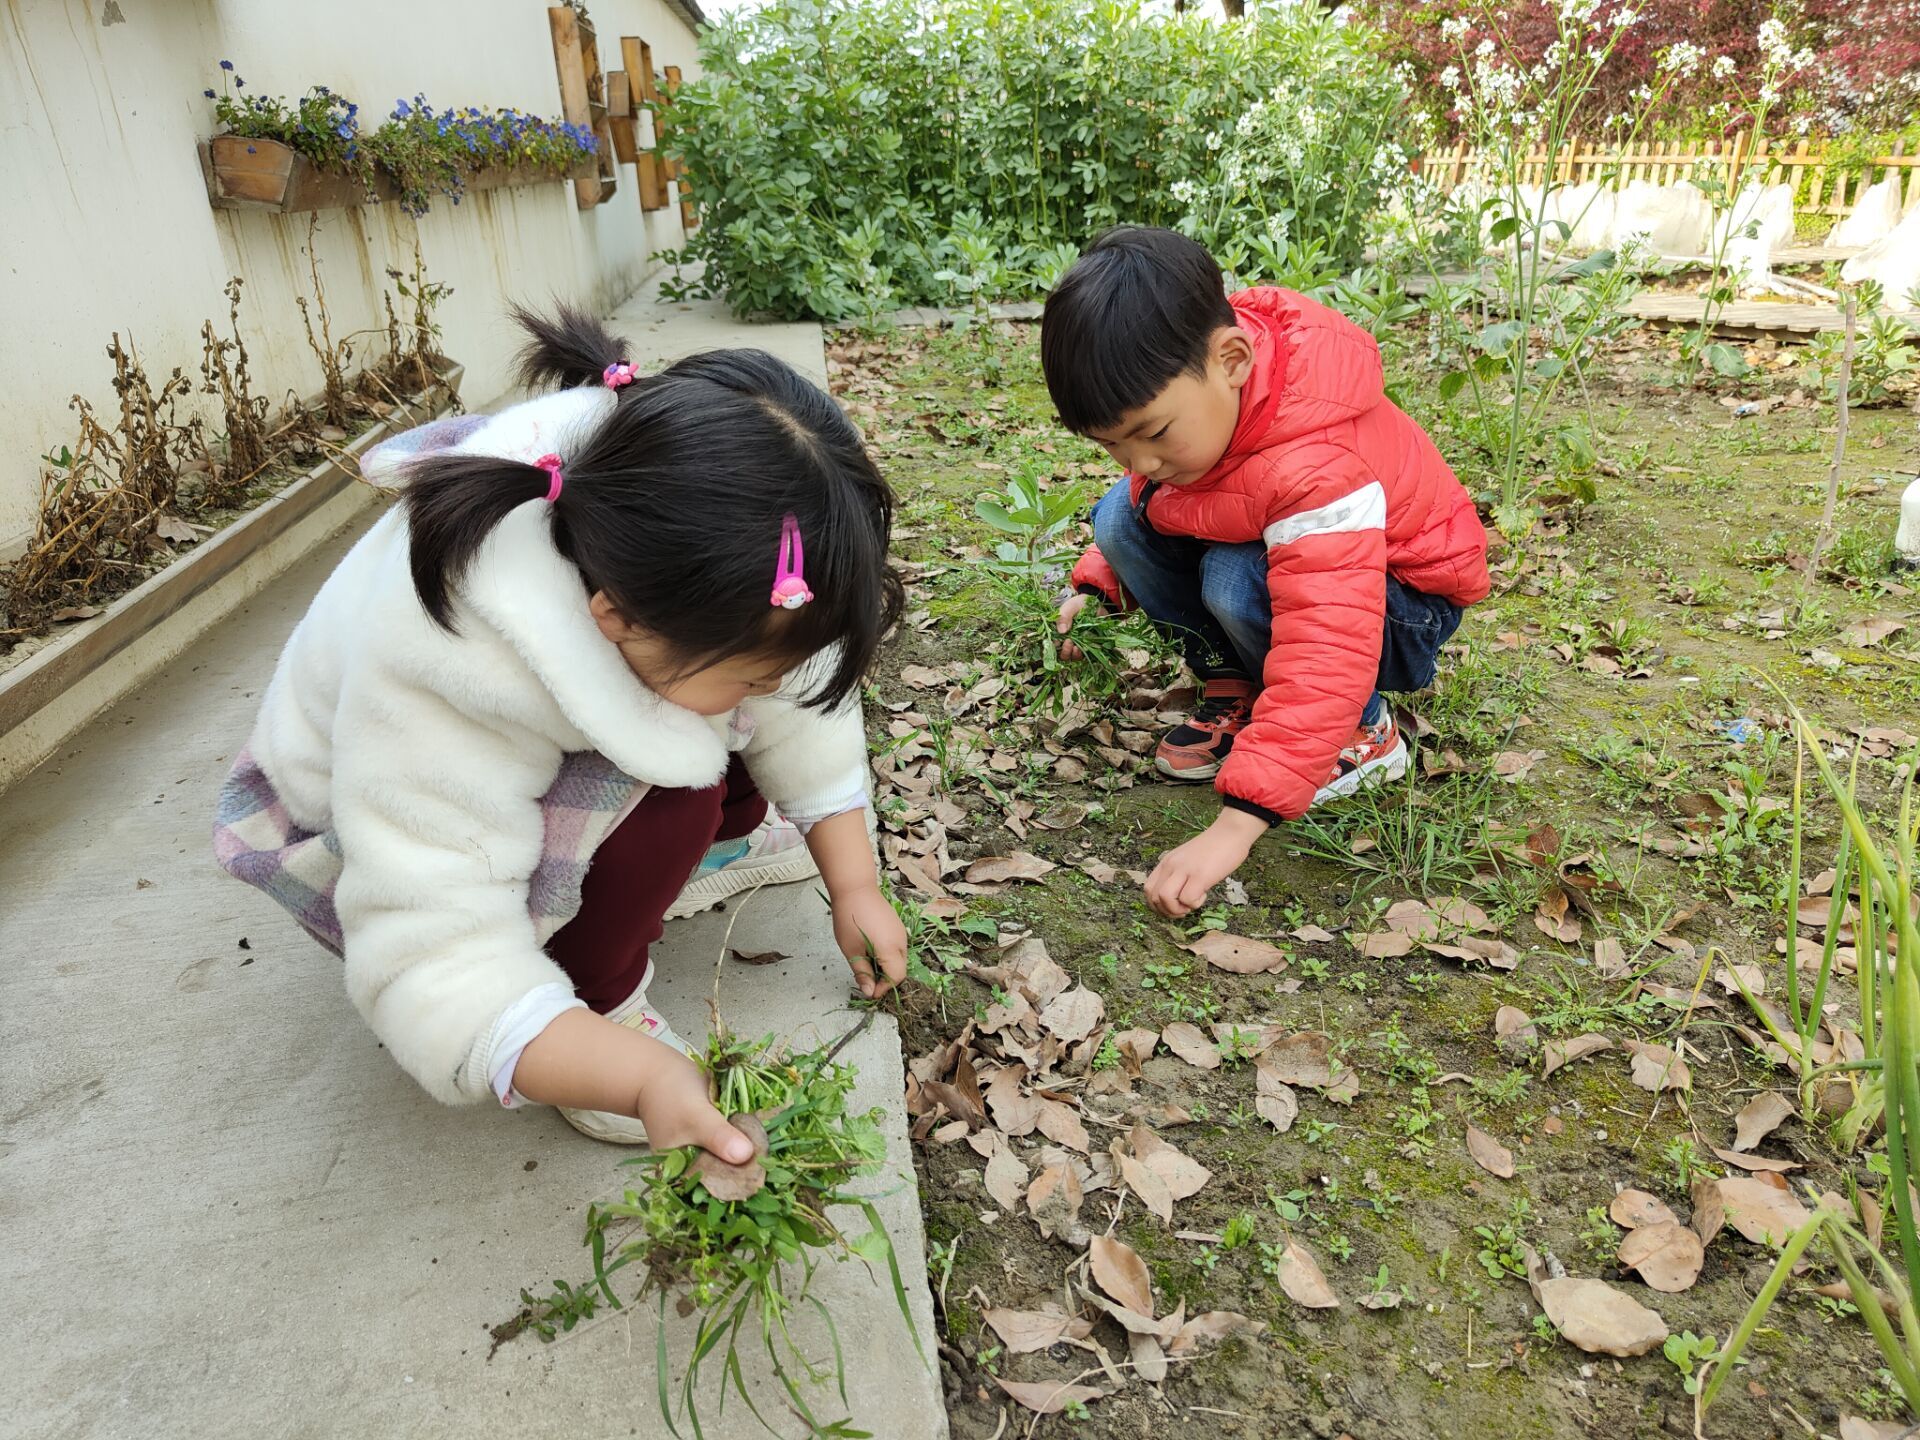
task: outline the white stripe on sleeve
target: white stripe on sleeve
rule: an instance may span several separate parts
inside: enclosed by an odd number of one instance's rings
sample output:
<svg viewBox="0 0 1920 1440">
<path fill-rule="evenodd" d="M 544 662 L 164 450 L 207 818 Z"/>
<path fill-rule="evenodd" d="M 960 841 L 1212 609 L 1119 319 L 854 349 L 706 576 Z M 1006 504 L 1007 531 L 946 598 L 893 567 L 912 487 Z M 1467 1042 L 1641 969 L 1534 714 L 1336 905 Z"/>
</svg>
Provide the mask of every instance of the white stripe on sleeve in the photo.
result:
<svg viewBox="0 0 1920 1440">
<path fill-rule="evenodd" d="M 1283 517 L 1264 528 L 1263 537 L 1269 548 L 1283 546 L 1313 535 L 1359 532 L 1384 528 L 1386 519 L 1384 489 L 1376 480 L 1339 499 L 1319 508 Z"/>
</svg>

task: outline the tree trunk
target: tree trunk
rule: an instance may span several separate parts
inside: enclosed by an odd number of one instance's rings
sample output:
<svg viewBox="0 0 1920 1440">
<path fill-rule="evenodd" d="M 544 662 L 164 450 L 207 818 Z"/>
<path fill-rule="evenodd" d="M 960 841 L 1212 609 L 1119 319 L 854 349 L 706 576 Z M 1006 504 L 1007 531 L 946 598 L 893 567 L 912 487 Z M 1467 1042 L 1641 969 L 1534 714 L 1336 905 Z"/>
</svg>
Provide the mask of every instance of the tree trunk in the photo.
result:
<svg viewBox="0 0 1920 1440">
<path fill-rule="evenodd" d="M 1223 7 L 1227 18 L 1234 19 L 1244 17 L 1245 0 L 1222 0 Z"/>
</svg>

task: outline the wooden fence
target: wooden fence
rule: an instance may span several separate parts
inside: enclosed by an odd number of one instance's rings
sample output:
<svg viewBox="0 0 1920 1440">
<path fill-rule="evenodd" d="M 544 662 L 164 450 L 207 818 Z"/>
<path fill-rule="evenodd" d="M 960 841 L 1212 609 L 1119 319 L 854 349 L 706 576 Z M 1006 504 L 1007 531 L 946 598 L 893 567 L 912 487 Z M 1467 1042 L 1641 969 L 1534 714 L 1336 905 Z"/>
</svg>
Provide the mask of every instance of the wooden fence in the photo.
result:
<svg viewBox="0 0 1920 1440">
<path fill-rule="evenodd" d="M 1798 213 L 1845 217 L 1869 185 L 1890 175 L 1898 179 L 1903 211 L 1920 203 L 1920 155 L 1905 154 L 1903 142 L 1894 142 L 1892 152 L 1855 167 L 1831 159 L 1805 139 L 1776 147 L 1764 137 L 1753 147 L 1744 135 L 1733 140 L 1642 143 L 1629 150 L 1571 140 L 1552 161 L 1555 179 L 1570 184 L 1609 182 L 1616 189 L 1635 179 L 1663 185 L 1684 183 L 1702 164 L 1722 169 L 1733 186 L 1759 172 L 1766 181 L 1793 185 Z M 1451 149 L 1430 152 L 1419 161 L 1421 171 L 1449 190 L 1485 168 L 1486 159 L 1461 142 Z M 1544 184 L 1549 164 L 1545 150 L 1535 150 L 1522 161 L 1521 184 Z"/>
</svg>

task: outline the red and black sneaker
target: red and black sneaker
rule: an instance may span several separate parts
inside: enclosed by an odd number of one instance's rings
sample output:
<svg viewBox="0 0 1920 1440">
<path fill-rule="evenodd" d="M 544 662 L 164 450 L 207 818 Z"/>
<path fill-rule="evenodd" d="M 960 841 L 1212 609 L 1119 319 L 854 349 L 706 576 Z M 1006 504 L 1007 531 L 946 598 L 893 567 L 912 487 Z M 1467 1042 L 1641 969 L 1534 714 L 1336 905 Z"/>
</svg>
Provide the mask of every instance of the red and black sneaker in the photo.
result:
<svg viewBox="0 0 1920 1440">
<path fill-rule="evenodd" d="M 1156 769 L 1171 779 L 1186 782 L 1204 782 L 1214 779 L 1231 750 L 1236 736 L 1250 722 L 1256 692 L 1253 682 L 1242 679 L 1214 679 L 1205 682 L 1201 701 L 1191 716 L 1160 739 L 1155 758 Z"/>
<path fill-rule="evenodd" d="M 1333 799 L 1353 795 L 1362 788 L 1399 779 L 1406 774 L 1409 758 L 1408 749 L 1390 709 L 1385 709 L 1380 722 L 1374 725 L 1361 725 L 1336 760 L 1332 776 L 1316 793 L 1313 804 L 1317 806 Z"/>
</svg>

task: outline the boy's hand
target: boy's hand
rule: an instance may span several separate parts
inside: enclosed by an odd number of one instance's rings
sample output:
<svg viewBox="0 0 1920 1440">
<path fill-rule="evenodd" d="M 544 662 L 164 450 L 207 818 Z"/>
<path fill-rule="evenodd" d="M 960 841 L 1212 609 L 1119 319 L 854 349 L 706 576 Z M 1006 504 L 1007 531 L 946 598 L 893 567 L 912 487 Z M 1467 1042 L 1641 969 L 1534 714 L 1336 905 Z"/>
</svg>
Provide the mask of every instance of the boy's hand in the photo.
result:
<svg viewBox="0 0 1920 1440">
<path fill-rule="evenodd" d="M 1056 628 L 1058 633 L 1064 636 L 1068 635 L 1078 615 L 1090 605 L 1095 606 L 1095 614 L 1099 613 L 1099 603 L 1096 598 L 1083 593 L 1075 593 L 1067 598 L 1060 607 Z M 1078 661 L 1083 653 L 1079 646 L 1070 639 L 1065 639 L 1060 646 L 1060 658 L 1067 661 Z"/>
<path fill-rule="evenodd" d="M 1227 807 L 1206 831 L 1164 855 L 1146 882 L 1145 891 L 1149 903 L 1158 913 L 1173 918 L 1183 917 L 1202 905 L 1211 889 L 1236 871 L 1248 856 L 1255 842 L 1269 827 L 1258 817 Z"/>
<path fill-rule="evenodd" d="M 663 1054 L 654 1057 L 651 1074 L 634 1101 L 633 1112 L 644 1125 L 651 1149 L 664 1150 L 687 1144 L 699 1145 L 729 1163 L 742 1164 L 754 1157 L 753 1141 L 729 1124 L 710 1101 L 707 1074 L 672 1047 L 656 1041 Z"/>
<path fill-rule="evenodd" d="M 877 1000 L 906 977 L 908 938 L 904 923 L 875 884 L 831 897 L 835 937 L 851 966 L 862 997 Z"/>
</svg>

